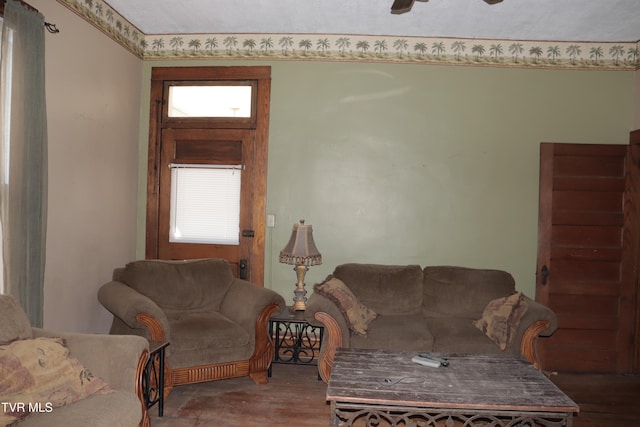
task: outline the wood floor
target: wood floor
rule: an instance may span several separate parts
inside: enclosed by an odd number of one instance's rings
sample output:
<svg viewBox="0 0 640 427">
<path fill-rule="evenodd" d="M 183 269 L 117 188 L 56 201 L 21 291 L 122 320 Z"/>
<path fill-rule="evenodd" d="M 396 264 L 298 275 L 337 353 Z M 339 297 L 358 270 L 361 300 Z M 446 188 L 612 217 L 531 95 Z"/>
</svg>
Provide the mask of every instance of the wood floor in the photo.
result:
<svg viewBox="0 0 640 427">
<path fill-rule="evenodd" d="M 561 374 L 551 375 L 550 379 L 580 406 L 580 413 L 574 417 L 574 427 L 631 427 L 640 426 L 640 376 L 636 375 L 573 374 Z"/>
<path fill-rule="evenodd" d="M 248 377 L 177 387 L 165 401 L 164 417 L 158 417 L 157 406 L 150 409 L 152 427 L 237 426 L 248 427 L 263 426 L 327 427 L 329 423 L 329 407 L 325 400 L 326 385 L 317 379 L 316 367 L 295 365 L 273 365 L 273 375 L 267 385 L 255 385 Z M 640 376 L 589 374 L 561 374 L 550 375 L 551 380 L 580 406 L 581 411 L 574 419 L 573 427 L 629 427 L 640 426 Z"/>
</svg>

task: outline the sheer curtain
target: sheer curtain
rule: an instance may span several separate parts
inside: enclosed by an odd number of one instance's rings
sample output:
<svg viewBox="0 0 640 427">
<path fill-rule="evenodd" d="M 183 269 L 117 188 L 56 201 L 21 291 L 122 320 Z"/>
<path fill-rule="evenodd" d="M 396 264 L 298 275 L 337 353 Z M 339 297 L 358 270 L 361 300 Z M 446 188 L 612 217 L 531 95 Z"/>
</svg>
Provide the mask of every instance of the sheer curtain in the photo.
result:
<svg viewBox="0 0 640 427">
<path fill-rule="evenodd" d="M 43 314 L 43 289 L 45 258 L 47 191 L 47 135 L 45 95 L 44 34 L 44 16 L 17 1 L 7 0 L 4 9 L 0 66 L 0 180 L 0 222 L 2 226 L 2 243 L 4 292 L 13 295 L 21 303 L 33 326 L 42 326 Z"/>
</svg>

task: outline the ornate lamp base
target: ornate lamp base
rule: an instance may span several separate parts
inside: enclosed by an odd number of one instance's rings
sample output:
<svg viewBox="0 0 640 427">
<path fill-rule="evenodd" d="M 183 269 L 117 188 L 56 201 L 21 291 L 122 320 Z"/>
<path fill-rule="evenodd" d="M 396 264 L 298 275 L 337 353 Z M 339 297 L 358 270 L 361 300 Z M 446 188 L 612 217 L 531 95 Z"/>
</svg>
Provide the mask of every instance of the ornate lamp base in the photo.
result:
<svg viewBox="0 0 640 427">
<path fill-rule="evenodd" d="M 298 265 L 293 269 L 296 271 L 297 279 L 296 289 L 294 291 L 294 299 L 293 297 L 294 304 L 292 307 L 292 311 L 306 311 L 306 300 L 307 302 L 304 280 L 305 275 L 308 267 L 304 265 Z"/>
</svg>

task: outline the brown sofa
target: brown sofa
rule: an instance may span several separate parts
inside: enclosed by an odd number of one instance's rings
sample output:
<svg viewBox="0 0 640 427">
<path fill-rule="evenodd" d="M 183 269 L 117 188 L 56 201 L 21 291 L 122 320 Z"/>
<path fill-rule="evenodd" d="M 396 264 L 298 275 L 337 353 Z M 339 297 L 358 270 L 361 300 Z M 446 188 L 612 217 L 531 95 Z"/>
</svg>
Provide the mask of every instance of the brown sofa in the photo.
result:
<svg viewBox="0 0 640 427">
<path fill-rule="evenodd" d="M 112 281 L 105 284 L 99 290 L 98 299 L 113 315 L 111 334 L 124 334 L 141 335 L 152 341 L 170 341 L 166 353 L 165 394 L 169 393 L 173 386 L 249 375 L 255 383 L 267 383 L 268 377 L 267 372 L 274 355 L 273 344 L 267 332 L 269 315 L 285 305 L 283 298 L 276 292 L 234 277 L 227 261 L 220 259 L 201 259 L 184 261 L 138 260 L 114 270 Z"/>
<path fill-rule="evenodd" d="M 314 286 L 314 292 L 309 299 L 305 316 L 308 323 L 325 327 L 319 358 L 318 370 L 324 381 L 328 380 L 337 347 L 383 349 L 443 353 L 499 353 L 522 354 L 540 369 L 535 346 L 538 335 L 549 336 L 557 329 L 557 318 L 551 310 L 516 291 L 514 278 L 505 271 L 446 266 L 421 267 L 417 265 L 398 266 L 365 264 L 342 264 L 324 282 Z M 485 330 L 495 339 L 490 339 Z"/>
<path fill-rule="evenodd" d="M 21 421 L 15 421 L 15 426 L 114 427 L 139 426 L 148 427 L 150 423 L 143 397 L 141 378 L 143 368 L 148 358 L 148 343 L 146 339 L 134 336 L 108 335 L 77 333 L 63 333 L 32 327 L 27 317 L 13 297 L 0 294 L 0 402 L 7 404 L 0 407 L 0 425 L 3 426 L 30 413 Z M 10 411 L 9 401 L 19 410 L 15 412 Z M 26 409 L 19 408 L 18 404 L 22 404 Z"/>
</svg>

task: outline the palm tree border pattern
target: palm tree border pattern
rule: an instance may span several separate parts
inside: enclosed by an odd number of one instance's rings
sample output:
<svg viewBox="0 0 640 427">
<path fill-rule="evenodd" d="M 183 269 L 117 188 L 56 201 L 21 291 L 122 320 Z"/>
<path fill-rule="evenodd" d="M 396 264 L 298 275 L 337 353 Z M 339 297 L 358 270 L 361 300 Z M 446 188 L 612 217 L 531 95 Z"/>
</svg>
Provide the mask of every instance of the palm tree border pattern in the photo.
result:
<svg viewBox="0 0 640 427">
<path fill-rule="evenodd" d="M 590 70 L 640 70 L 640 42 L 549 42 L 510 40 L 494 40 L 354 35 L 296 34 L 223 34 L 145 35 L 101 0 L 56 0 L 95 26 L 141 59 L 232 59 L 352 61 L 428 64 L 440 64 L 532 68 L 573 68 Z"/>
</svg>

